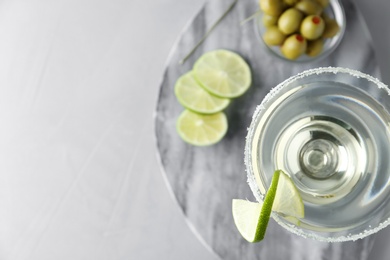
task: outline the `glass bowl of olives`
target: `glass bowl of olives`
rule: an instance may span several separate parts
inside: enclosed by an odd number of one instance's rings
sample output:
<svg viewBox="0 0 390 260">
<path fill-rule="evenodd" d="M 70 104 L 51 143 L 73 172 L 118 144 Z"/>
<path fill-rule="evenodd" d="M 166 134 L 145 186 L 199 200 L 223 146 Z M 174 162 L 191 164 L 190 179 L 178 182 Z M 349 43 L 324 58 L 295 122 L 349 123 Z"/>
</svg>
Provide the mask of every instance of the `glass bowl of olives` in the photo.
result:
<svg viewBox="0 0 390 260">
<path fill-rule="evenodd" d="M 256 28 L 259 36 L 267 49 L 277 56 L 285 60 L 297 62 L 306 62 L 320 59 L 326 57 L 337 47 L 341 40 L 345 31 L 346 20 L 344 9 L 338 0 L 259 0 L 260 10 L 259 14 L 255 20 Z"/>
</svg>

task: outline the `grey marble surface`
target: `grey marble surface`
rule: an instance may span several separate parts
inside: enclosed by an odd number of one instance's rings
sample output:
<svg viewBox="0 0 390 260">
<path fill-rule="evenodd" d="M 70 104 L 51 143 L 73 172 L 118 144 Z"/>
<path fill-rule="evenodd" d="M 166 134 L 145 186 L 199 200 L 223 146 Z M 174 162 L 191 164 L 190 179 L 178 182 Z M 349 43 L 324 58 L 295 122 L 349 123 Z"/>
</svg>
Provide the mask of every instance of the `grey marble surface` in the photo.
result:
<svg viewBox="0 0 390 260">
<path fill-rule="evenodd" d="M 256 1 L 239 1 L 232 11 L 184 65 L 178 65 L 179 61 L 202 36 L 211 25 L 231 2 L 229 1 L 208 1 L 195 18 L 182 34 L 174 47 L 165 71 L 158 102 L 156 116 L 156 129 L 157 143 L 163 169 L 169 186 L 188 220 L 207 246 L 223 259 L 368 259 L 375 236 L 353 242 L 328 244 L 298 237 L 287 232 L 273 222 L 269 226 L 266 238 L 262 243 L 255 245 L 246 243 L 237 232 L 231 216 L 231 199 L 236 198 L 247 198 L 254 201 L 247 184 L 243 160 L 244 141 L 253 111 L 270 89 L 278 83 L 290 76 L 309 68 L 324 66 L 338 66 L 356 69 L 380 78 L 378 65 L 375 57 L 371 38 L 366 28 L 364 21 L 350 0 L 342 0 L 347 16 L 347 29 L 343 40 L 334 53 L 322 60 L 301 64 L 293 64 L 276 58 L 262 47 L 256 34 L 254 23 L 249 23 L 241 27 L 239 23 L 256 10 Z M 176 100 L 173 91 L 174 83 L 179 76 L 190 70 L 195 60 L 204 52 L 220 48 L 225 48 L 241 54 L 251 66 L 253 73 L 253 84 L 248 93 L 233 102 L 226 111 L 230 126 L 226 137 L 217 145 L 204 148 L 193 147 L 180 140 L 175 130 L 176 119 L 183 109 Z"/>
</svg>

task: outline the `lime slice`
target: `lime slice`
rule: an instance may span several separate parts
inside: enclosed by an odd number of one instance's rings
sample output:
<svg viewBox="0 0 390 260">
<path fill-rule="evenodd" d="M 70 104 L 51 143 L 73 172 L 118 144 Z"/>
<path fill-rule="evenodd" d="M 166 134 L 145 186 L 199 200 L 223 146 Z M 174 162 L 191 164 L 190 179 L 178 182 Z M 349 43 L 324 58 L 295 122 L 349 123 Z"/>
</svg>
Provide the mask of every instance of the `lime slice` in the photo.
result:
<svg viewBox="0 0 390 260">
<path fill-rule="evenodd" d="M 175 88 L 175 94 L 179 102 L 186 108 L 195 112 L 205 114 L 211 114 L 219 112 L 225 109 L 229 105 L 230 101 L 229 99 L 221 98 L 212 95 L 199 85 L 199 84 L 194 78 L 192 72 L 188 72 L 182 76 L 176 81 Z"/>
<path fill-rule="evenodd" d="M 214 144 L 221 140 L 227 132 L 228 126 L 226 115 L 222 112 L 210 115 L 204 115 L 195 113 L 188 110 L 184 110 L 177 120 L 177 130 L 182 139 L 187 142 L 193 145 L 200 146 L 205 146 Z"/>
<path fill-rule="evenodd" d="M 215 50 L 204 54 L 197 60 L 194 66 L 194 75 L 197 81 L 209 92 L 217 96 L 225 98 L 235 98 L 247 91 L 251 84 L 251 73 L 248 64 L 238 54 L 225 50 Z"/>
<path fill-rule="evenodd" d="M 278 182 L 280 174 L 280 171 L 276 171 L 273 176 L 272 180 L 271 185 L 264 199 L 264 203 L 255 203 L 244 200 L 233 200 L 232 206 L 233 218 L 237 228 L 240 233 L 247 241 L 252 243 L 261 241 L 264 237 L 268 224 L 271 213 L 276 191 L 278 187 Z"/>
<path fill-rule="evenodd" d="M 301 197 L 295 185 L 289 176 L 281 170 L 278 187 L 278 192 L 276 194 L 272 210 L 279 213 L 284 216 L 286 216 L 286 219 L 293 222 L 294 218 L 304 218 L 304 205 Z"/>
<path fill-rule="evenodd" d="M 233 219 L 238 230 L 243 237 L 249 242 L 257 242 L 256 237 L 256 232 L 263 203 L 264 202 L 259 202 L 259 203 L 247 201 L 248 200 L 233 199 L 232 204 Z"/>
<path fill-rule="evenodd" d="M 275 211 L 281 214 L 287 220 L 297 225 L 300 223 L 299 218 L 304 218 L 304 206 L 300 195 L 291 179 L 281 170 L 276 170 L 272 179 L 271 185 L 265 197 L 264 202 L 256 203 L 243 200 L 233 200 L 232 208 L 234 221 L 241 235 L 249 242 L 260 242 L 264 237 L 269 220 L 271 211 Z"/>
</svg>

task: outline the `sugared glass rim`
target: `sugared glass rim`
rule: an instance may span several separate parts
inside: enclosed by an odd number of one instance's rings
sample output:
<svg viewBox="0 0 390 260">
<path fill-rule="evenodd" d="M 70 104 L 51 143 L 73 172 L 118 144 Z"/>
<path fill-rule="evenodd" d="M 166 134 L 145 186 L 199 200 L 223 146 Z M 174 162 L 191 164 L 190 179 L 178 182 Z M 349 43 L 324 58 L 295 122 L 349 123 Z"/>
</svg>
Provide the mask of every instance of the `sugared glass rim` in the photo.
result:
<svg viewBox="0 0 390 260">
<path fill-rule="evenodd" d="M 285 61 L 293 63 L 303 63 L 320 60 L 326 57 L 330 54 L 337 48 L 341 41 L 345 33 L 346 25 L 346 18 L 345 11 L 342 5 L 339 0 L 330 0 L 329 7 L 327 7 L 331 9 L 332 14 L 339 25 L 340 26 L 340 30 L 338 34 L 332 38 L 326 40 L 322 53 L 315 57 L 310 57 L 306 55 L 303 55 L 295 60 L 291 60 L 284 57 L 280 50 L 280 46 L 269 46 L 263 41 L 262 35 L 266 30 L 261 21 L 262 13 L 255 20 L 255 26 L 256 34 L 264 48 L 264 49 L 268 50 L 271 54 Z"/>
<path fill-rule="evenodd" d="M 338 74 L 338 73 L 347 74 L 350 76 L 357 78 L 362 78 L 375 84 L 379 89 L 383 89 L 390 96 L 390 90 L 387 85 L 376 78 L 369 75 L 353 69 L 338 67 L 320 67 L 318 68 L 306 70 L 285 80 L 269 91 L 269 92 L 255 110 L 246 138 L 245 151 L 245 155 L 244 159 L 247 173 L 247 181 L 257 201 L 262 201 L 264 197 L 258 184 L 257 184 L 252 163 L 252 143 L 261 113 L 268 102 L 272 102 L 272 99 L 277 96 L 282 89 L 297 80 L 313 75 L 317 75 L 329 73 Z M 320 234 L 328 234 L 331 232 L 323 232 L 312 230 L 305 230 L 287 222 L 277 213 L 273 212 L 271 216 L 281 226 L 290 232 L 305 238 L 310 238 L 318 241 L 327 242 L 337 242 L 354 241 L 369 236 L 390 225 L 390 218 L 387 219 L 380 223 L 375 227 L 368 226 L 367 229 L 360 233 L 356 234 L 343 235 L 328 237 L 323 236 Z M 336 231 L 332 234 L 335 234 L 339 231 Z M 339 232 L 344 234 L 346 232 Z"/>
</svg>

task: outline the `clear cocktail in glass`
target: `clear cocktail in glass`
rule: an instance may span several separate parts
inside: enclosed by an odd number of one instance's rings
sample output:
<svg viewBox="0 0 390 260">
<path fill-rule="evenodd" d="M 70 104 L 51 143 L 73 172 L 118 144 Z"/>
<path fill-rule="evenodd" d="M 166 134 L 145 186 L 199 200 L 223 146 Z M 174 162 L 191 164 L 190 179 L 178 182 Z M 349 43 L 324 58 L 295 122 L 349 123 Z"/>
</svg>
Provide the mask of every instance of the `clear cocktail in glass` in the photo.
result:
<svg viewBox="0 0 390 260">
<path fill-rule="evenodd" d="M 280 214 L 273 213 L 273 218 L 282 226 L 293 233 L 318 240 L 331 242 L 355 240 L 376 232 L 389 224 L 390 208 L 390 92 L 386 85 L 373 77 L 354 70 L 328 67 L 309 70 L 287 79 L 271 90 L 256 110 L 247 135 L 245 157 L 249 184 L 257 200 L 261 200 L 269 186 L 275 169 L 282 169 L 292 178 L 302 197 L 305 207 L 305 218 L 300 220 L 299 224 L 290 222 Z"/>
</svg>

